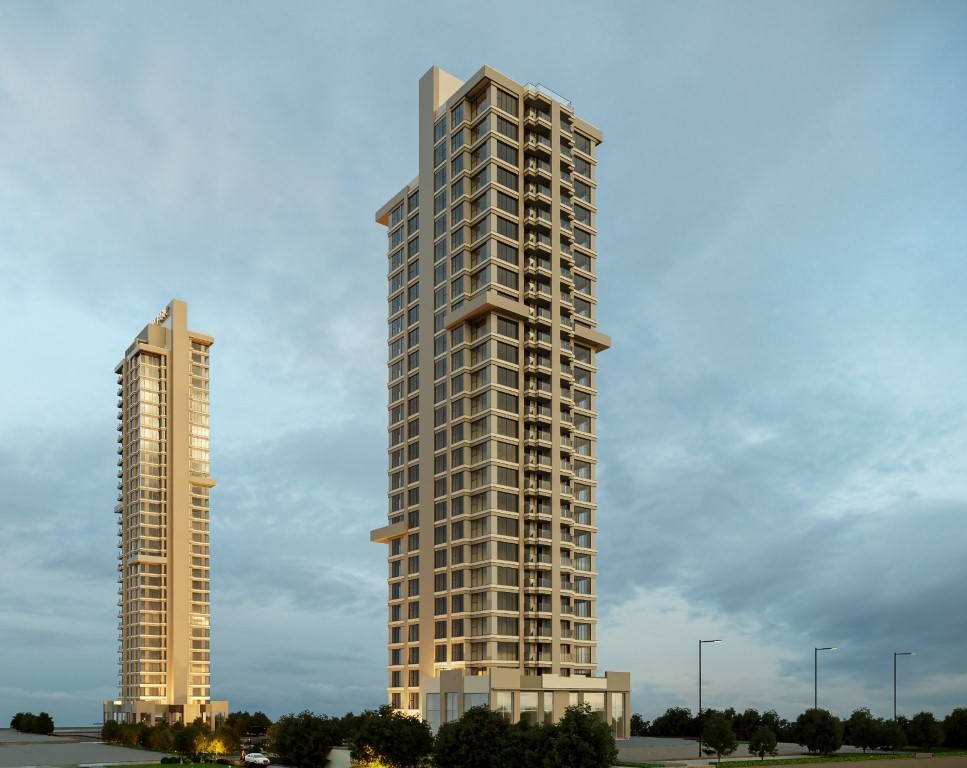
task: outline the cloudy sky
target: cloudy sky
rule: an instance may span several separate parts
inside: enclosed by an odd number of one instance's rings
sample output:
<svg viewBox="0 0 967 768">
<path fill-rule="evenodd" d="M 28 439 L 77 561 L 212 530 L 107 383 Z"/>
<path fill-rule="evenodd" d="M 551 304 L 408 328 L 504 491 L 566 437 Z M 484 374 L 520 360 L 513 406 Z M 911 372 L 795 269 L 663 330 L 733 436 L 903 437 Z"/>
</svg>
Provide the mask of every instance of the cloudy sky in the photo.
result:
<svg viewBox="0 0 967 768">
<path fill-rule="evenodd" d="M 189 301 L 189 325 L 217 338 L 213 353 L 213 693 L 236 709 L 341 713 L 385 702 L 385 551 L 367 538 L 385 519 L 385 236 L 373 212 L 416 174 L 417 80 L 432 64 L 465 78 L 487 63 L 521 82 L 540 82 L 566 95 L 606 136 L 599 154 L 599 322 L 615 344 L 600 360 L 600 668 L 632 671 L 634 709 L 650 719 L 670 706 L 697 707 L 697 640 L 723 638 L 704 652 L 704 705 L 767 708 L 791 718 L 812 704 L 813 647 L 837 645 L 820 657 L 820 704 L 843 716 L 863 705 L 882 717 L 892 712 L 893 651 L 914 651 L 899 663 L 899 712 L 967 706 L 967 129 L 967 5 L 961 2 L 656 2 L 452 4 L 4 2 L 0 7 L 0 716 L 45 708 L 62 724 L 93 723 L 115 691 L 115 365 L 136 333 L 174 297 Z"/>
</svg>

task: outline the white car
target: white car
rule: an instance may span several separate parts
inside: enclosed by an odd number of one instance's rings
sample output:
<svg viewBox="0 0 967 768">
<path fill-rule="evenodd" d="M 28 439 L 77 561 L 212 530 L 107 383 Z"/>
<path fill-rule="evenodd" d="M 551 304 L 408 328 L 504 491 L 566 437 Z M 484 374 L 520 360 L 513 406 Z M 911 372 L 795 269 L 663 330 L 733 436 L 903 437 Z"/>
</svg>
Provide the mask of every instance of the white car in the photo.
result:
<svg viewBox="0 0 967 768">
<path fill-rule="evenodd" d="M 270 759 L 261 753 L 254 752 L 246 755 L 244 759 L 245 763 L 263 766 L 270 765 Z"/>
</svg>

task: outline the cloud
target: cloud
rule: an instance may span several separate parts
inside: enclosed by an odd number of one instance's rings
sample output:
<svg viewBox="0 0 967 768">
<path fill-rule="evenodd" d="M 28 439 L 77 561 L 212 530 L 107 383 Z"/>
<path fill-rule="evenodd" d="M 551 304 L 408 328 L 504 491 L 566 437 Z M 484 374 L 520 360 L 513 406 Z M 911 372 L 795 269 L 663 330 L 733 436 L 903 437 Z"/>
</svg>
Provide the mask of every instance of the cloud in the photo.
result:
<svg viewBox="0 0 967 768">
<path fill-rule="evenodd" d="M 0 386 L 0 512 L 5 540 L 0 566 L 3 701 L 9 710 L 48 706 L 59 722 L 93 722 L 115 681 L 113 367 L 139 329 L 173 296 L 189 301 L 191 327 L 213 335 L 213 684 L 235 709 L 356 711 L 385 701 L 385 554 L 367 535 L 385 517 L 385 240 L 372 212 L 416 174 L 416 78 L 434 63 L 463 76 L 488 63 L 518 79 L 543 82 L 573 98 L 576 112 L 604 129 L 598 167 L 598 320 L 615 345 L 599 362 L 599 590 L 601 666 L 634 672 L 635 708 L 653 717 L 672 703 L 695 707 L 694 641 L 719 634 L 727 641 L 708 652 L 709 705 L 772 707 L 791 717 L 810 702 L 811 646 L 837 644 L 822 660 L 821 699 L 841 715 L 862 704 L 884 715 L 895 650 L 918 650 L 904 665 L 902 707 L 947 712 L 963 689 L 964 569 L 956 548 L 965 513 L 964 285 L 967 281 L 964 167 L 965 8 L 945 2 L 914 10 L 902 3 L 733 4 L 725 6 L 617 3 L 582 25 L 580 8 L 545 3 L 548 39 L 592 53 L 534 61 L 531 51 L 504 45 L 498 19 L 515 9 L 507 1 L 478 41 L 440 33 L 448 6 L 435 2 L 404 13 L 387 2 L 365 16 L 350 8 L 204 4 L 178 9 L 5 5 L 0 11 L 0 354 L 7 363 Z"/>
</svg>

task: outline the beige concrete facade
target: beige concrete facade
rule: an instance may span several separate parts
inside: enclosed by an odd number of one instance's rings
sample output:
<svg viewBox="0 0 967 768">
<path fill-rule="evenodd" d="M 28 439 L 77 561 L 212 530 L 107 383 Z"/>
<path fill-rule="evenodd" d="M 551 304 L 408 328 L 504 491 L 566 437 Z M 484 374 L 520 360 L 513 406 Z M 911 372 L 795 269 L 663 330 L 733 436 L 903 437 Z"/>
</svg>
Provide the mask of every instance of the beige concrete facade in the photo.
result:
<svg viewBox="0 0 967 768">
<path fill-rule="evenodd" d="M 104 702 L 104 718 L 122 721 L 191 721 L 200 716 L 214 725 L 227 711 L 227 702 L 210 701 L 210 491 L 216 484 L 210 473 L 209 376 L 211 337 L 188 329 L 186 302 L 173 300 L 138 335 L 115 370 L 118 387 L 118 500 L 114 510 L 118 518 L 118 700 Z"/>
<path fill-rule="evenodd" d="M 464 82 L 434 67 L 421 79 L 419 91 L 419 176 L 379 209 L 375 218 L 388 229 L 389 511 L 387 524 L 371 533 L 371 540 L 388 544 L 388 703 L 439 724 L 486 694 L 487 702 L 513 719 L 559 715 L 568 704 L 585 700 L 627 734 L 630 682 L 623 672 L 596 679 L 596 355 L 611 345 L 596 323 L 596 151 L 601 131 L 577 117 L 566 100 L 541 86 L 522 85 L 486 66 Z"/>
</svg>

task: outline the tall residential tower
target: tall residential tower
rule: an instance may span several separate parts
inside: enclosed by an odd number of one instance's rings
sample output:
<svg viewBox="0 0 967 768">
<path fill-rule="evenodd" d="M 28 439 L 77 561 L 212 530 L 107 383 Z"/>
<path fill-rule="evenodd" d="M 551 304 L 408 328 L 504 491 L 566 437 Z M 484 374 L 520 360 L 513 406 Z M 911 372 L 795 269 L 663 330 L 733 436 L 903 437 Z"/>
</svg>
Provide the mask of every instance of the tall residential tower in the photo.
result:
<svg viewBox="0 0 967 768">
<path fill-rule="evenodd" d="M 388 229 L 389 520 L 370 537 L 388 545 L 388 693 L 391 706 L 423 715 L 435 727 L 484 702 L 513 720 L 554 721 L 570 704 L 587 702 L 623 737 L 627 736 L 630 680 L 626 672 L 596 677 L 596 356 L 611 343 L 596 327 L 596 149 L 602 133 L 575 115 L 569 102 L 540 85 L 522 85 L 485 66 L 465 82 L 433 67 L 421 80 L 419 94 L 419 176 L 381 207 L 375 218 Z"/>
<path fill-rule="evenodd" d="M 214 338 L 188 329 L 186 303 L 175 299 L 139 333 L 116 368 L 118 391 L 117 459 L 118 575 L 118 700 L 104 702 L 104 720 L 190 722 L 200 716 L 213 725 L 227 713 L 227 702 L 210 700 L 210 491 L 216 485 L 210 474 L 209 417 L 209 351 Z"/>
</svg>

